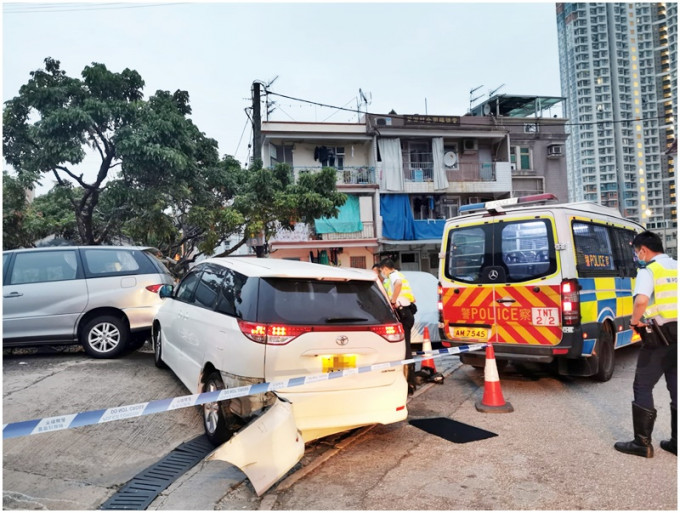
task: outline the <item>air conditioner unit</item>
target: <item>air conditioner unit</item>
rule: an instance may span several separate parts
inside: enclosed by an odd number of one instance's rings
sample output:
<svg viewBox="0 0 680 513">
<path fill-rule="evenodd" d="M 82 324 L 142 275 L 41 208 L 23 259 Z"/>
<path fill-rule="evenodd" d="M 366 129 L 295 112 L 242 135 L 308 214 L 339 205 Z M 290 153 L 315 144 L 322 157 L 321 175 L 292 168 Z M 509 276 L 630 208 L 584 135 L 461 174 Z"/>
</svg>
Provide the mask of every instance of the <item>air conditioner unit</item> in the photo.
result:
<svg viewBox="0 0 680 513">
<path fill-rule="evenodd" d="M 463 142 L 463 151 L 466 152 L 476 151 L 478 149 L 477 140 L 471 139 L 465 139 Z"/>
<path fill-rule="evenodd" d="M 388 117 L 379 117 L 375 118 L 375 124 L 378 126 L 388 126 L 392 125 L 392 118 Z"/>
<path fill-rule="evenodd" d="M 548 146 L 548 156 L 559 157 L 563 155 L 563 147 L 560 145 L 550 145 L 552 146 Z"/>
<path fill-rule="evenodd" d="M 536 123 L 525 123 L 524 126 L 524 132 L 527 133 L 538 133 L 539 131 L 539 125 Z"/>
<path fill-rule="evenodd" d="M 510 166 L 511 171 L 515 171 L 516 169 L 516 163 L 511 163 Z"/>
</svg>

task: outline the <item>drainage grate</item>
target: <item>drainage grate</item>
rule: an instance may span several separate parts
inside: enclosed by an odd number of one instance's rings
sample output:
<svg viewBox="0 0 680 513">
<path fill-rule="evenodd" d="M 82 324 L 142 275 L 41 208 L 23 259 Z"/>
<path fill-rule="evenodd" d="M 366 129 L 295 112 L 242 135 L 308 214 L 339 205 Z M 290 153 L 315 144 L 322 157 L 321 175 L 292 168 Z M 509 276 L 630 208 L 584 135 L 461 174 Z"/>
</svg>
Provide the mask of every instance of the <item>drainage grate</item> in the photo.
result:
<svg viewBox="0 0 680 513">
<path fill-rule="evenodd" d="M 99 509 L 104 510 L 145 510 L 158 495 L 186 472 L 202 460 L 215 449 L 204 434 L 194 439 L 184 443 L 179 446 L 161 460 L 143 471 L 132 479 L 102 505 Z"/>
</svg>

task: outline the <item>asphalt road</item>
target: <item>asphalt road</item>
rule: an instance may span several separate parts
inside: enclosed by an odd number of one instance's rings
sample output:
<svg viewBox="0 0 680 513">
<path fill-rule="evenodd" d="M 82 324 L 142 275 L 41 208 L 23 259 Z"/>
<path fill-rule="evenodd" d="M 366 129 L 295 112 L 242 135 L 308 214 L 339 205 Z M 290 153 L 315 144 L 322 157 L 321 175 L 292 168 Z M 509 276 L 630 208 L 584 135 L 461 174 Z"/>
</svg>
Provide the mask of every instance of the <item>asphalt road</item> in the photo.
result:
<svg viewBox="0 0 680 513">
<path fill-rule="evenodd" d="M 438 362 L 439 370 L 450 372 L 443 385 L 422 386 L 408 404 L 409 419 L 443 417 L 493 432 L 499 436 L 467 443 L 454 443 L 422 431 L 406 422 L 369 428 L 309 445 L 302 463 L 263 496 L 258 498 L 240 470 L 220 461 L 202 461 L 160 495 L 148 509 L 169 510 L 261 509 L 266 510 L 522 510 L 677 510 L 677 458 L 658 448 L 658 441 L 670 435 L 669 395 L 661 382 L 654 391 L 659 412 L 654 436 L 657 455 L 650 460 L 621 454 L 612 449 L 614 441 L 632 439 L 630 400 L 637 348 L 630 348 L 617 352 L 617 368 L 613 379 L 606 383 L 556 377 L 543 367 L 509 367 L 500 373 L 503 396 L 516 410 L 511 413 L 480 413 L 474 408 L 484 389 L 483 372 L 458 364 L 456 356 Z M 160 459 L 181 443 L 202 434 L 202 425 L 196 407 L 149 416 L 8 440 L 3 443 L 3 509 L 94 510 L 137 473 Z M 115 361 L 97 361 L 78 353 L 40 356 L 5 356 L 3 366 L 3 423 L 186 395 L 187 391 L 170 372 L 155 369 L 151 353 L 137 352 Z"/>
</svg>

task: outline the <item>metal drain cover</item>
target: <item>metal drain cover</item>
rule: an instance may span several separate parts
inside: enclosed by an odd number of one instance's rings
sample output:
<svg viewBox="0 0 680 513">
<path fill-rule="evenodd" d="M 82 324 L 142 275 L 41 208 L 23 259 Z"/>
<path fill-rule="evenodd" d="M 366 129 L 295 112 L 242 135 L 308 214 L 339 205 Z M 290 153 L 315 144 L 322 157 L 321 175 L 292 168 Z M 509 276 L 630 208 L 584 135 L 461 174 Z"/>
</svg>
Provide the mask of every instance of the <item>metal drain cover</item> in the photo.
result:
<svg viewBox="0 0 680 513">
<path fill-rule="evenodd" d="M 179 446 L 161 460 L 144 470 L 127 483 L 102 505 L 99 509 L 104 510 L 145 510 L 159 494 L 186 472 L 202 460 L 215 449 L 204 434 L 194 439 L 184 443 Z"/>
</svg>

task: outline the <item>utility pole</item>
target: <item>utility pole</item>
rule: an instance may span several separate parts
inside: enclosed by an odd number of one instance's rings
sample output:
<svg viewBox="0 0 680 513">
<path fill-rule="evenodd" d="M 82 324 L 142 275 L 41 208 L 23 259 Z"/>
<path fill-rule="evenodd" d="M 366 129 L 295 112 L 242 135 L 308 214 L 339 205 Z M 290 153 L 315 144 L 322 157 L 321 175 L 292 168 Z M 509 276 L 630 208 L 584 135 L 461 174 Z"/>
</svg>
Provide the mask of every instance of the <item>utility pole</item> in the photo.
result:
<svg viewBox="0 0 680 513">
<path fill-rule="evenodd" d="M 253 118 L 253 163 L 255 163 L 262 160 L 262 149 L 261 126 L 261 115 L 260 92 L 260 82 L 256 81 L 252 84 L 252 96 Z"/>
</svg>

